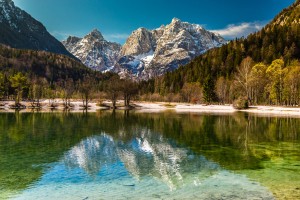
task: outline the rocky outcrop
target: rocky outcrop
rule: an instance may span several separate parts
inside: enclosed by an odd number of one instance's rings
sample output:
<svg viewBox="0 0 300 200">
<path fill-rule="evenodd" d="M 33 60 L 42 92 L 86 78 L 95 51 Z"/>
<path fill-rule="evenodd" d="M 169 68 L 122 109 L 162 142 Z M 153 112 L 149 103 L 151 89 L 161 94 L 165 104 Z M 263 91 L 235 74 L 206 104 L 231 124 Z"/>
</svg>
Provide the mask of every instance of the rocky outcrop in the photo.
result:
<svg viewBox="0 0 300 200">
<path fill-rule="evenodd" d="M 106 41 L 100 32 L 96 29 L 91 32 L 91 33 L 87 34 L 84 38 L 73 37 L 73 36 L 68 37 L 66 41 L 63 41 L 64 46 L 74 55 L 79 59 L 87 66 L 95 70 L 102 71 L 112 71 L 115 64 L 118 59 L 121 48 L 121 45 L 119 44 Z"/>
<path fill-rule="evenodd" d="M 176 18 L 174 18 L 170 24 L 151 31 L 143 28 L 141 28 L 133 32 L 126 42 L 121 51 L 121 57 L 115 69 L 122 76 L 130 74 L 131 77 L 138 79 L 147 79 L 164 74 L 165 73 L 176 69 L 180 66 L 188 63 L 194 58 L 212 48 L 221 46 L 226 42 L 222 37 L 206 30 L 199 25 L 183 22 Z"/>
<path fill-rule="evenodd" d="M 148 30 L 144 28 L 139 28 L 138 30 L 134 31 L 131 35 L 127 40 L 122 49 L 120 53 L 121 56 L 128 56 L 126 55 L 137 56 L 143 54 L 145 54 L 151 51 L 153 51 L 154 47 L 156 44 L 156 42 L 151 32 Z"/>
</svg>

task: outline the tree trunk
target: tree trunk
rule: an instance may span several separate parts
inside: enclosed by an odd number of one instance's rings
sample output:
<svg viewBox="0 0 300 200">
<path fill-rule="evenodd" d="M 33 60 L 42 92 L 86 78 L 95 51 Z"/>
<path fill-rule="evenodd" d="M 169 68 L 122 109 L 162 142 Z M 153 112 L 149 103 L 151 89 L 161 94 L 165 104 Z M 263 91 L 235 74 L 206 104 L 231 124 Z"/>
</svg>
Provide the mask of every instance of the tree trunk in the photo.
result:
<svg viewBox="0 0 300 200">
<path fill-rule="evenodd" d="M 88 109 L 88 95 L 86 95 L 85 100 L 85 108 Z"/>
<path fill-rule="evenodd" d="M 124 94 L 124 105 L 126 108 L 127 104 L 127 96 L 128 95 Z"/>
<path fill-rule="evenodd" d="M 128 108 L 130 105 L 130 96 L 128 96 L 126 101 Z"/>
<path fill-rule="evenodd" d="M 116 108 L 116 100 L 112 100 L 112 105 L 114 111 Z"/>
</svg>

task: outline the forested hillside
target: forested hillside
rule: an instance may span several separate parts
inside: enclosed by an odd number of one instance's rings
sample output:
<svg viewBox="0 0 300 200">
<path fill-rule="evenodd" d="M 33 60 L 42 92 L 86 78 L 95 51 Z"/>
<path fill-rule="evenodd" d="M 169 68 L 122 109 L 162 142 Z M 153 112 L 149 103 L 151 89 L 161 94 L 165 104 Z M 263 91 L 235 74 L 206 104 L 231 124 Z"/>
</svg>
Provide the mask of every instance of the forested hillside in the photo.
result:
<svg viewBox="0 0 300 200">
<path fill-rule="evenodd" d="M 15 99 L 17 105 L 22 99 L 33 99 L 38 100 L 42 98 L 48 98 L 52 99 L 57 98 L 63 98 L 67 101 L 77 93 L 90 97 L 91 91 L 103 91 L 106 83 L 109 80 L 114 76 L 116 81 L 120 79 L 112 73 L 102 74 L 88 68 L 81 63 L 67 56 L 42 51 L 24 50 L 15 49 L 1 45 L 0 46 L 0 99 Z"/>
<path fill-rule="evenodd" d="M 300 85 L 299 81 L 300 65 L 298 61 L 300 57 L 300 1 L 298 0 L 288 8 L 283 10 L 276 18 L 260 31 L 245 38 L 236 39 L 221 47 L 211 50 L 195 59 L 187 65 L 181 67 L 177 70 L 151 81 L 141 83 L 141 88 L 144 88 L 142 93 L 157 93 L 163 96 L 180 94 L 185 101 L 231 103 L 238 98 L 247 98 L 253 104 L 299 104 Z M 290 96 L 294 96 L 292 101 Z"/>
<path fill-rule="evenodd" d="M 50 83 L 56 82 L 60 79 L 65 79 L 70 78 L 75 81 L 83 78 L 85 75 L 95 73 L 86 67 L 81 63 L 69 57 L 62 55 L 41 51 L 26 50 L 14 49 L 0 44 L 0 71 L 7 73 L 21 72 L 30 74 L 30 76 L 35 76 L 39 77 L 44 78 Z"/>
</svg>

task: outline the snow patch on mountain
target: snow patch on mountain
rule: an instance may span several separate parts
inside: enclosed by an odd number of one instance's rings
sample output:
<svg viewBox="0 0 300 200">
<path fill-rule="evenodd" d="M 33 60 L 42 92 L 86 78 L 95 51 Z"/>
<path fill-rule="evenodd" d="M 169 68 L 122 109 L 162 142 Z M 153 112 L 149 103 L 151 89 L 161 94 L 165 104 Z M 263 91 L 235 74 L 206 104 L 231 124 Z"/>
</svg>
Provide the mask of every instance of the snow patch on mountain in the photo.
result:
<svg viewBox="0 0 300 200">
<path fill-rule="evenodd" d="M 147 79 L 164 74 L 165 73 L 176 69 L 180 66 L 188 63 L 194 58 L 212 48 L 219 47 L 227 42 L 219 35 L 206 30 L 198 24 L 191 24 L 187 22 L 183 22 L 175 17 L 170 24 L 164 27 L 164 25 L 157 29 L 151 30 L 140 28 L 132 33 L 121 50 L 121 58 L 117 64 L 122 72 L 126 71 L 138 79 Z M 125 58 L 134 57 L 134 62 Z"/>
<path fill-rule="evenodd" d="M 157 76 L 176 69 L 180 66 L 188 63 L 197 56 L 204 53 L 211 48 L 219 47 L 227 42 L 219 35 L 206 30 L 198 24 L 191 24 L 187 22 L 183 22 L 175 17 L 169 25 L 163 25 L 157 29 L 151 30 L 144 28 L 140 28 L 132 32 L 123 46 L 106 41 L 98 30 L 95 30 L 83 38 L 70 37 L 63 43 L 67 49 L 83 62 L 87 67 L 104 72 L 111 71 L 118 73 L 123 78 L 128 77 L 136 80 L 147 79 Z"/>
<path fill-rule="evenodd" d="M 70 36 L 67 40 L 62 42 L 67 49 L 74 55 L 81 60 L 84 64 L 92 69 L 104 72 L 113 71 L 115 63 L 118 59 L 120 50 L 121 50 L 121 45 L 116 43 L 110 42 L 105 40 L 100 31 L 96 29 L 89 33 L 83 38 L 74 37 Z"/>
</svg>

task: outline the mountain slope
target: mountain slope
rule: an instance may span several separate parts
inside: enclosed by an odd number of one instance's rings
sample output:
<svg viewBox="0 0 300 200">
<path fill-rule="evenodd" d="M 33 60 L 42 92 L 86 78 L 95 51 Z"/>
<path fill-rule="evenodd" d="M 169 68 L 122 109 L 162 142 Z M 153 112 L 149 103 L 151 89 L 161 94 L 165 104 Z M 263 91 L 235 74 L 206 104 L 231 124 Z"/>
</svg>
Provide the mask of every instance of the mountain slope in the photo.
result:
<svg viewBox="0 0 300 200">
<path fill-rule="evenodd" d="M 171 73 L 167 73 L 164 77 L 156 80 L 156 91 L 161 92 L 159 88 L 162 88 L 164 93 L 173 92 L 179 92 L 183 87 L 185 83 L 194 82 L 199 82 L 204 87 L 205 85 L 207 91 L 214 91 L 215 84 L 218 78 L 222 77 L 230 81 L 232 81 L 235 74 L 243 59 L 247 57 L 251 57 L 255 63 L 262 62 L 269 65 L 275 59 L 283 58 L 284 62 L 288 64 L 295 59 L 300 60 L 300 25 L 299 21 L 300 13 L 300 1 L 298 0 L 291 6 L 280 13 L 264 28 L 258 32 L 250 35 L 245 39 L 243 38 L 232 41 L 222 47 L 210 50 L 204 54 L 199 56 L 186 65 Z M 148 90 L 153 92 L 154 80 Z"/>
<path fill-rule="evenodd" d="M 43 78 L 52 84 L 61 80 L 73 79 L 75 81 L 83 79 L 85 75 L 89 75 L 93 77 L 103 76 L 98 73 L 94 72 L 81 63 L 67 56 L 43 51 L 39 51 L 16 49 L 5 46 L 0 44 L 0 72 L 11 74 L 15 72 L 22 72 L 28 74 L 32 77 L 33 76 Z"/>
<path fill-rule="evenodd" d="M 15 6 L 12 0 L 0 0 L 0 43 L 7 45 L 13 48 L 25 49 L 40 50 L 48 51 L 53 53 L 62 54 L 75 58 L 73 55 L 68 52 L 62 44 L 51 35 L 48 32 L 44 26 L 39 22 L 33 18 L 27 13 L 19 8 Z"/>
<path fill-rule="evenodd" d="M 182 22 L 175 17 L 170 24 L 151 31 L 143 28 L 141 28 L 133 32 L 126 42 L 121 51 L 121 58 L 118 63 L 119 65 L 119 73 L 124 74 L 129 74 L 139 79 L 148 79 L 152 77 L 159 76 L 169 71 L 172 71 L 176 69 L 180 66 L 186 64 L 194 58 L 212 48 L 222 46 L 226 41 L 220 36 L 206 30 L 199 25 Z"/>
<path fill-rule="evenodd" d="M 117 73 L 122 77 L 130 77 L 135 80 L 148 79 L 152 77 L 158 76 L 178 68 L 180 66 L 186 64 L 195 57 L 214 47 L 218 47 L 224 44 L 225 40 L 220 36 L 205 30 L 199 25 L 182 22 L 178 19 L 174 18 L 170 24 L 154 30 L 148 30 L 144 28 L 140 28 L 134 31 L 129 37 L 123 47 L 118 44 L 106 41 L 98 30 L 95 30 L 83 38 L 73 37 L 70 36 L 66 41 L 63 41 L 64 46 L 87 66 L 98 71 L 112 71 Z"/>
<path fill-rule="evenodd" d="M 78 58 L 87 66 L 92 69 L 100 71 L 106 71 L 111 69 L 115 64 L 118 58 L 121 49 L 121 45 L 116 43 L 109 42 L 104 39 L 102 35 L 99 31 L 95 29 L 90 33 L 83 38 L 74 37 L 70 36 L 66 41 L 63 41 L 64 46 L 74 55 Z"/>
</svg>

